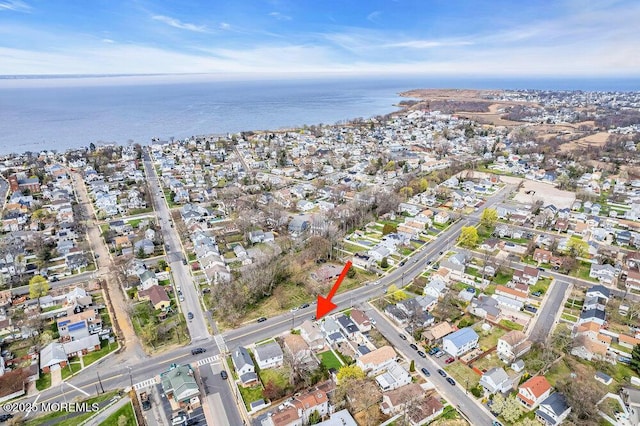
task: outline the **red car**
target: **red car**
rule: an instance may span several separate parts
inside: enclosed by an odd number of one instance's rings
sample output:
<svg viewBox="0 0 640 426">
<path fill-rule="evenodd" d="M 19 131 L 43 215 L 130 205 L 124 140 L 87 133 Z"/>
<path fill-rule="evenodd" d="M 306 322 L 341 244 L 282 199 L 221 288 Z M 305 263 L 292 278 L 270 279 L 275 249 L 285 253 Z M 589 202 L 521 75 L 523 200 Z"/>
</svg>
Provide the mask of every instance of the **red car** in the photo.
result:
<svg viewBox="0 0 640 426">
<path fill-rule="evenodd" d="M 447 364 L 450 364 L 454 362 L 456 360 L 452 357 L 451 357 L 445 360 L 446 365 Z"/>
</svg>

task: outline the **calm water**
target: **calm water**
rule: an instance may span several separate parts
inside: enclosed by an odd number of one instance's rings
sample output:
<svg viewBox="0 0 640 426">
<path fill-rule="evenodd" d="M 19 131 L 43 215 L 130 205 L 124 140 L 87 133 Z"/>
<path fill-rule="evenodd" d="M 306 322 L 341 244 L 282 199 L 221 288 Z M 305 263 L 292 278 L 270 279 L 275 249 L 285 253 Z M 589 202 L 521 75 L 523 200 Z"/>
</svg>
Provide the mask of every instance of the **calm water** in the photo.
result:
<svg viewBox="0 0 640 426">
<path fill-rule="evenodd" d="M 16 80 L 0 79 L 0 153 L 35 151 L 46 149 L 62 150 L 85 146 L 92 142 L 114 142 L 123 144 L 130 140 L 145 144 L 154 136 L 164 139 L 206 134 L 221 134 L 246 130 L 273 129 L 311 124 L 328 123 L 359 117 L 368 117 L 393 112 L 401 99 L 396 95 L 400 92 L 422 87 L 571 89 L 594 90 L 640 90 L 640 80 L 509 80 L 439 79 L 428 78 L 359 79 L 276 81 L 248 81 L 146 82 L 142 84 L 122 84 L 122 80 L 105 78 L 98 84 L 87 84 L 88 80 L 78 79 L 69 84 L 52 84 L 58 87 L 15 87 Z M 32 81 L 20 82 L 22 86 L 41 86 L 40 80 L 34 85 Z"/>
</svg>

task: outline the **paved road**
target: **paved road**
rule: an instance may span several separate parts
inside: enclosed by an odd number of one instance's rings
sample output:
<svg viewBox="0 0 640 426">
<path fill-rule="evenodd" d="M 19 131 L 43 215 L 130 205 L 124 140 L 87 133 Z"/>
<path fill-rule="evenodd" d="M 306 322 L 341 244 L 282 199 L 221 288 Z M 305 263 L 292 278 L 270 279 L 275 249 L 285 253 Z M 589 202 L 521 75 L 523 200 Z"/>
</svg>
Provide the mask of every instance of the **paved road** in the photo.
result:
<svg viewBox="0 0 640 426">
<path fill-rule="evenodd" d="M 385 316 L 381 315 L 373 309 L 367 310 L 368 315 L 376 321 L 376 328 L 398 351 L 404 354 L 410 359 L 414 359 L 417 372 L 424 367 L 432 374 L 426 379 L 434 384 L 440 394 L 446 398 L 452 405 L 460 410 L 467 418 L 472 420 L 472 424 L 477 425 L 491 425 L 493 418 L 486 409 L 481 408 L 481 404 L 477 403 L 471 394 L 467 394 L 462 383 L 458 383 L 454 386 L 448 383 L 445 377 L 440 376 L 437 371 L 440 367 L 428 356 L 422 359 L 409 345 L 411 342 L 400 339 L 398 331 L 388 320 Z"/>
<path fill-rule="evenodd" d="M 210 364 L 206 364 L 198 368 L 204 392 L 208 404 L 208 408 L 215 426 L 227 426 L 242 425 L 243 421 L 238 411 L 233 391 L 229 388 L 231 387 L 230 378 L 224 381 L 220 375 L 222 368 L 220 362 Z M 240 401 L 241 405 L 244 402 Z"/>
<path fill-rule="evenodd" d="M 165 243 L 169 245 L 170 249 L 168 261 L 172 271 L 175 283 L 180 286 L 184 299 L 180 304 L 186 319 L 188 312 L 192 312 L 194 319 L 186 321 L 192 342 L 206 339 L 210 336 L 201 307 L 198 292 L 191 277 L 188 265 L 184 265 L 182 261 L 184 253 L 176 227 L 171 227 L 172 220 L 166 200 L 161 196 L 162 190 L 154 167 L 149 152 L 144 149 L 143 154 L 143 161 L 154 207 L 158 217 Z"/>
<path fill-rule="evenodd" d="M 557 315 L 562 309 L 562 303 L 566 293 L 570 286 L 570 282 L 565 278 L 560 279 L 556 279 L 553 283 L 545 297 L 545 301 L 537 315 L 534 326 L 533 326 L 529 335 L 531 340 L 538 342 L 544 342 L 553 329 Z"/>
<path fill-rule="evenodd" d="M 69 277 L 62 278 L 58 281 L 53 282 L 49 282 L 50 288 L 53 289 L 68 286 L 82 282 L 88 281 L 95 278 L 96 272 L 94 271 L 89 271 L 77 275 L 73 275 Z M 29 294 L 29 285 L 24 285 L 26 286 L 15 287 L 11 289 L 12 295 L 22 295 Z"/>
</svg>

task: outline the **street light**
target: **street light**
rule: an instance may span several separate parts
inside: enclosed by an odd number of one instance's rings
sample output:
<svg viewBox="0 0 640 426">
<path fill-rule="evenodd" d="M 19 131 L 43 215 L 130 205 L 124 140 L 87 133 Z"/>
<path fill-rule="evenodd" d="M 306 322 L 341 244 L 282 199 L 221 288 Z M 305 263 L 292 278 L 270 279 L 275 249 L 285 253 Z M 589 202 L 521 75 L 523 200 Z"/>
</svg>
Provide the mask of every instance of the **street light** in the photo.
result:
<svg viewBox="0 0 640 426">
<path fill-rule="evenodd" d="M 132 372 L 132 368 L 131 366 L 127 366 L 128 371 L 129 375 L 131 388 L 133 389 L 134 385 L 133 386 Z"/>
</svg>

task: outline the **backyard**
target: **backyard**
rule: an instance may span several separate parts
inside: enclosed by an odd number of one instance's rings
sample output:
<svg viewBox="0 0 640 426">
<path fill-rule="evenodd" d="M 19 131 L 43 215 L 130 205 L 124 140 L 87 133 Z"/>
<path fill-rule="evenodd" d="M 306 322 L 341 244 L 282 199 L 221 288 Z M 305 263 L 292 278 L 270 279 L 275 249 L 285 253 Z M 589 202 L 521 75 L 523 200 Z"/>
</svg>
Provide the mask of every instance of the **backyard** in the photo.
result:
<svg viewBox="0 0 640 426">
<path fill-rule="evenodd" d="M 478 385 L 480 380 L 481 376 L 474 372 L 471 368 L 457 361 L 452 364 L 445 368 L 445 369 L 459 384 L 467 389 L 470 389 Z"/>
<path fill-rule="evenodd" d="M 318 354 L 322 364 L 328 369 L 333 368 L 338 370 L 342 365 L 339 359 L 335 356 L 333 352 L 329 350 L 330 351 L 323 352 Z"/>
</svg>

